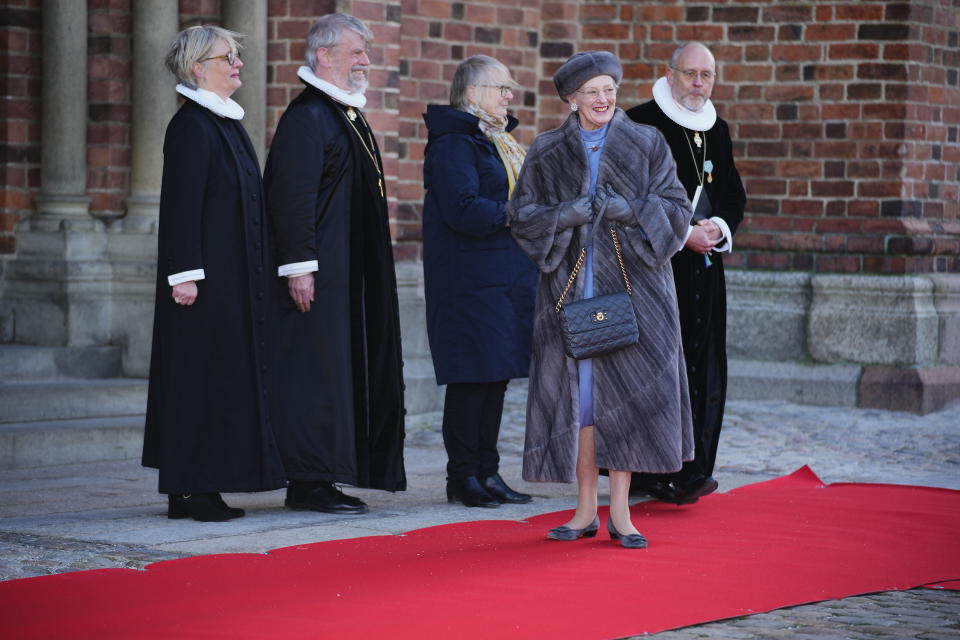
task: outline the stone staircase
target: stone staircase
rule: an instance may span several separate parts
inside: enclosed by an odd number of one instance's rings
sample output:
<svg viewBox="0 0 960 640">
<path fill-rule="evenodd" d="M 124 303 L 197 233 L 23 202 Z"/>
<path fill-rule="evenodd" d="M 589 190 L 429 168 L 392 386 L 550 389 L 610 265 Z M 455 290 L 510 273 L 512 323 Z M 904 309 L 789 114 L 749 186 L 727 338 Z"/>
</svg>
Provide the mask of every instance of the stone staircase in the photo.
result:
<svg viewBox="0 0 960 640">
<path fill-rule="evenodd" d="M 120 378 L 121 358 L 119 347 L 51 347 L 16 345 L 0 345 L 0 470 L 4 470 L 137 457 L 141 450 L 147 387 L 146 379 Z"/>
</svg>

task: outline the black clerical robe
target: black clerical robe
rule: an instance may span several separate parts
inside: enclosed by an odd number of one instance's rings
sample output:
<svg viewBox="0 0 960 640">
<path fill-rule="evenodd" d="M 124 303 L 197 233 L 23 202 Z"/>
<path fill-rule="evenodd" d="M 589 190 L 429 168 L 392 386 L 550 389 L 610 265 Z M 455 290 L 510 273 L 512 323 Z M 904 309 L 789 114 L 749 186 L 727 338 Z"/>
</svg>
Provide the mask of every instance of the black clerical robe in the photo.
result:
<svg viewBox="0 0 960 640">
<path fill-rule="evenodd" d="M 170 494 L 259 491 L 280 488 L 286 483 L 272 428 L 272 417 L 266 402 L 269 343 L 271 336 L 265 318 L 272 304 L 273 260 L 265 216 L 259 166 L 252 144 L 239 121 L 219 116 L 188 99 L 174 116 L 166 130 L 159 217 L 157 282 L 148 398 L 142 462 L 145 466 L 159 468 L 159 492 Z M 177 304 L 172 298 L 168 276 L 203 269 L 204 278 L 196 282 L 198 297 L 190 307 Z"/>
<path fill-rule="evenodd" d="M 713 471 L 725 404 L 727 377 L 726 342 L 726 298 L 722 253 L 710 253 L 708 266 L 703 255 L 684 248 L 672 258 L 684 351 L 687 369 L 696 445 L 696 459 L 686 463 L 677 480 L 682 483 L 698 476 L 710 476 Z M 709 200 L 712 216 L 723 218 L 733 235 L 744 215 L 746 194 L 734 161 L 727 122 L 719 118 L 711 129 L 700 134 L 704 143 L 698 148 L 694 139 L 694 133 L 668 118 L 656 103 L 652 100 L 627 111 L 627 115 L 636 122 L 657 127 L 666 138 L 677 166 L 677 174 L 690 199 L 694 199 L 701 167 L 713 168 L 703 179 L 703 192 Z"/>
<path fill-rule="evenodd" d="M 309 311 L 300 313 L 287 291 L 286 277 L 279 279 L 280 299 L 276 333 L 274 406 L 277 438 L 289 480 L 328 481 L 393 491 L 406 489 L 402 451 L 404 436 L 403 382 L 396 280 L 378 147 L 359 110 L 352 110 L 354 119 L 348 119 L 348 108 L 309 84 L 281 116 L 269 153 L 264 179 L 269 216 L 275 236 L 279 265 L 316 261 L 315 299 Z"/>
</svg>

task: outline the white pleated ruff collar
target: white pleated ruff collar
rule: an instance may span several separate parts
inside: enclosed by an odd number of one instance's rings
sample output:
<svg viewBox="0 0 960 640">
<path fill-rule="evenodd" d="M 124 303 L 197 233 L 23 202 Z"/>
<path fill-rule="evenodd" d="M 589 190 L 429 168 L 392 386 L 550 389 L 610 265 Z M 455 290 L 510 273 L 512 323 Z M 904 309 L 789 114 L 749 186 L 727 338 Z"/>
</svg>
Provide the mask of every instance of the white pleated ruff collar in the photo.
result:
<svg viewBox="0 0 960 640">
<path fill-rule="evenodd" d="M 363 108 L 366 103 L 366 98 L 364 94 L 360 93 L 349 93 L 330 83 L 316 76 L 308 66 L 302 66 L 298 68 L 297 74 L 299 78 L 323 92 L 333 99 L 349 106 L 356 108 Z"/>
<path fill-rule="evenodd" d="M 713 127 L 716 121 L 716 111 L 711 101 L 707 99 L 701 112 L 694 112 L 677 103 L 672 96 L 669 84 L 666 77 L 660 77 L 653 86 L 653 96 L 656 103 L 668 118 L 681 126 L 694 131 L 707 131 Z"/>
<path fill-rule="evenodd" d="M 182 84 L 176 84 L 176 91 L 185 97 L 208 109 L 217 115 L 223 117 L 236 120 L 241 120 L 245 113 L 243 108 L 237 103 L 231 99 L 224 100 L 214 92 L 202 89 L 192 89 Z"/>
</svg>

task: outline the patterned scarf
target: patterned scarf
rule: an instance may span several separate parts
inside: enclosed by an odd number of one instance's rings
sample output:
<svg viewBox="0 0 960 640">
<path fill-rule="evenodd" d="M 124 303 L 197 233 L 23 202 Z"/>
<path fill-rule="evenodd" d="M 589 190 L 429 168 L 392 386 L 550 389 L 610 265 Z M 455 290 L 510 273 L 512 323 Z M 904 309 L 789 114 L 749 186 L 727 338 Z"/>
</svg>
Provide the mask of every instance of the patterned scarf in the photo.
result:
<svg viewBox="0 0 960 640">
<path fill-rule="evenodd" d="M 526 151 L 506 129 L 507 121 L 506 117 L 495 116 L 475 105 L 469 105 L 468 111 L 479 118 L 479 127 L 482 132 L 495 146 L 506 171 L 508 179 L 508 198 L 512 193 L 519 173 L 525 157 Z"/>
</svg>

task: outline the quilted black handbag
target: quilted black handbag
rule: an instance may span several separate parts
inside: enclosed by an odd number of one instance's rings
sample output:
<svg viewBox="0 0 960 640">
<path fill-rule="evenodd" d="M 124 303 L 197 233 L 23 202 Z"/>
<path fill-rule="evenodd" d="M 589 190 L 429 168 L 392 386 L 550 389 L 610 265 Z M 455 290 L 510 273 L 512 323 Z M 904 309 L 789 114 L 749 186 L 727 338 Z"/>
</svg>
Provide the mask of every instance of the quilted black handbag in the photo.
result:
<svg viewBox="0 0 960 640">
<path fill-rule="evenodd" d="M 611 225 L 610 230 L 625 286 L 625 291 L 584 299 L 564 305 L 563 301 L 575 282 L 586 256 L 586 248 L 581 248 L 580 255 L 556 306 L 563 334 L 566 355 L 576 359 L 585 359 L 604 355 L 637 343 L 639 339 L 639 330 L 631 299 L 632 289 L 624 264 L 619 240 L 615 228 Z"/>
</svg>

